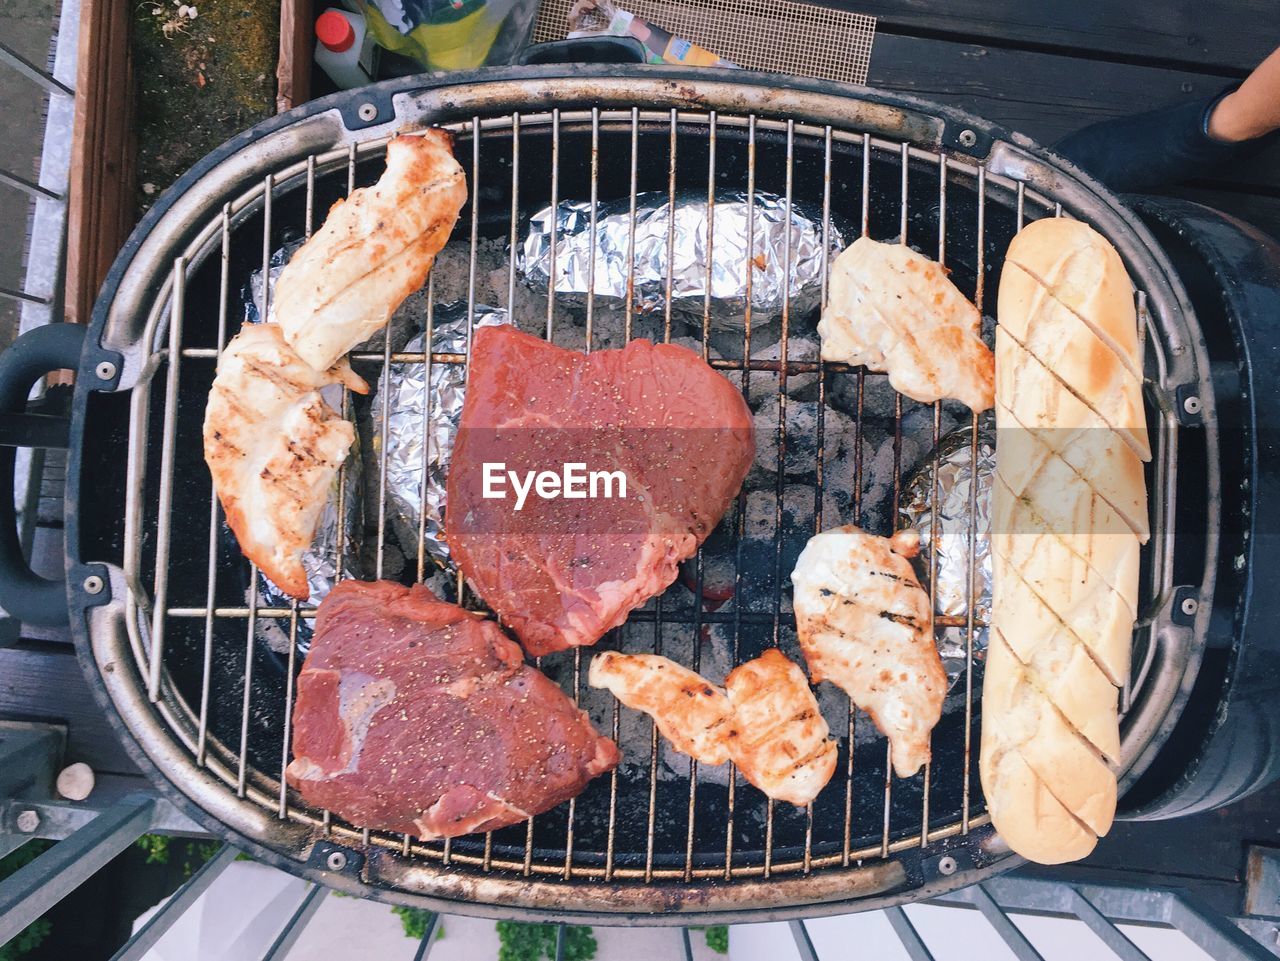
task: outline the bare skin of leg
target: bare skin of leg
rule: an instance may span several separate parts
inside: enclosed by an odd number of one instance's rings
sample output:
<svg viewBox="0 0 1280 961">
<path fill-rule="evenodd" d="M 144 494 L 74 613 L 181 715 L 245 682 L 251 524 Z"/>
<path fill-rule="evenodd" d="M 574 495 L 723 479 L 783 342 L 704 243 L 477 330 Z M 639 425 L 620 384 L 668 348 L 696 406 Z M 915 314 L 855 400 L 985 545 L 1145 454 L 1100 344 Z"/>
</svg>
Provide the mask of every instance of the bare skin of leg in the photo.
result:
<svg viewBox="0 0 1280 961">
<path fill-rule="evenodd" d="M 1262 136 L 1280 128 L 1280 47 L 1263 61 L 1236 90 L 1224 97 L 1217 105 L 1210 116 L 1207 131 L 1210 136 L 1219 141 L 1231 143 L 1240 142 Z"/>
</svg>

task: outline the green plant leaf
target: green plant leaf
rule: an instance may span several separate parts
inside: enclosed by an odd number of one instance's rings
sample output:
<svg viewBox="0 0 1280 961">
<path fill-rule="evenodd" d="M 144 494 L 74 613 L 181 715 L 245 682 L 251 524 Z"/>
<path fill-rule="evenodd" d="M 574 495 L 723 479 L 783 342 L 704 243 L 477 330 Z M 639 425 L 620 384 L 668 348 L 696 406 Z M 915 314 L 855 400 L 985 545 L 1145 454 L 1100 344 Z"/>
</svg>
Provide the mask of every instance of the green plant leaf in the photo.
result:
<svg viewBox="0 0 1280 961">
<path fill-rule="evenodd" d="M 136 841 L 136 846 L 146 853 L 146 864 L 167 864 L 170 856 L 170 838 L 164 835 L 156 834 L 144 834 Z"/>
<path fill-rule="evenodd" d="M 425 935 L 431 912 L 424 910 L 395 904 L 391 909 L 400 919 L 406 937 L 416 940 L 421 940 Z"/>
<path fill-rule="evenodd" d="M 499 921 L 496 926 L 500 942 L 499 961 L 540 961 L 544 958 L 554 961 L 556 954 L 557 924 Z M 596 955 L 597 943 L 590 927 L 571 925 L 566 926 L 564 944 L 564 961 L 589 961 Z"/>
<path fill-rule="evenodd" d="M 715 925 L 705 928 L 705 940 L 708 948 L 719 954 L 728 954 L 729 940 L 728 927 L 724 925 Z"/>
<path fill-rule="evenodd" d="M 0 947 L 0 961 L 19 961 L 37 948 L 48 936 L 51 930 L 51 923 L 46 918 L 40 918 L 33 922 L 6 944 Z M 53 846 L 54 842 L 41 839 L 32 839 L 0 860 L 0 881 L 8 877 L 22 867 L 32 862 L 43 852 Z"/>
</svg>

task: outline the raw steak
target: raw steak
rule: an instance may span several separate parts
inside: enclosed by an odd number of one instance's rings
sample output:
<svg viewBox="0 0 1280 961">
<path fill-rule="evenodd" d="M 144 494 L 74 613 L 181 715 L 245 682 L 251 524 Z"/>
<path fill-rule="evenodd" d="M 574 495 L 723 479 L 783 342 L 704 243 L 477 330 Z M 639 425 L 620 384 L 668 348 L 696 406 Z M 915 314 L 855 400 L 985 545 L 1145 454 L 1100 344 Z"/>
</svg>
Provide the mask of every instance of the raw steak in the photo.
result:
<svg viewBox="0 0 1280 961">
<path fill-rule="evenodd" d="M 514 824 L 579 794 L 590 779 L 617 766 L 620 756 L 614 743 L 596 732 L 588 719 L 548 677 L 524 663 L 521 651 L 496 624 L 436 598 L 426 587 L 406 588 L 396 583 L 343 581 L 320 604 L 313 643 L 299 678 L 293 717 L 293 759 L 285 774 L 308 804 L 337 812 L 353 824 L 431 838 L 450 837 Z"/>
<path fill-rule="evenodd" d="M 584 354 L 562 349 L 505 325 L 476 329 L 467 392 L 448 477 L 446 533 L 452 554 L 476 591 L 534 655 L 591 644 L 625 620 L 629 612 L 671 585 L 678 567 L 713 530 L 738 491 L 754 457 L 751 413 L 738 390 L 694 353 L 680 346 L 635 340 L 625 348 Z M 503 499 L 484 497 L 485 464 L 500 463 L 523 478 L 528 470 L 562 473 L 565 463 L 583 464 L 587 472 L 620 471 L 626 478 L 626 496 L 607 497 L 603 480 L 592 498 L 541 497 L 531 489 L 520 510 L 510 483 Z"/>
</svg>

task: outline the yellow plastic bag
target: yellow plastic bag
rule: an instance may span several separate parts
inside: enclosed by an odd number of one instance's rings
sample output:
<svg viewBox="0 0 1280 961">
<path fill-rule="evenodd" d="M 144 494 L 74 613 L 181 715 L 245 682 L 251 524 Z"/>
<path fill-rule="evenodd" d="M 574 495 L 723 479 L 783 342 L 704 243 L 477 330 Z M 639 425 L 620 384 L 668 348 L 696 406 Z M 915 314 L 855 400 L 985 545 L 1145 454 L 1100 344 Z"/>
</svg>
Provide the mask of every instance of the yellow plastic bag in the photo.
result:
<svg viewBox="0 0 1280 961">
<path fill-rule="evenodd" d="M 529 41 L 537 11 L 537 0 L 362 0 L 368 30 L 377 44 L 393 52 L 410 58 L 431 70 L 466 70 L 489 64 L 512 63 Z"/>
</svg>

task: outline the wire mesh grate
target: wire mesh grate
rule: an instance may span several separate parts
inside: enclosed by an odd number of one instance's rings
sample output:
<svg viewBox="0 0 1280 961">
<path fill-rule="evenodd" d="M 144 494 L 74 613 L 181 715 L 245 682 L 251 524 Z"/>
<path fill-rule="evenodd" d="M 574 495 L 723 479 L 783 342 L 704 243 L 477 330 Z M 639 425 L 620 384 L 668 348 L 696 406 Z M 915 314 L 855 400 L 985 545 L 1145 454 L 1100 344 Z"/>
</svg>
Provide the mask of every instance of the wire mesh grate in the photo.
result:
<svg viewBox="0 0 1280 961">
<path fill-rule="evenodd" d="M 625 9 L 709 50 L 728 61 L 742 67 L 863 85 L 867 78 L 876 25 L 875 17 L 792 0 L 703 0 L 688 3 L 665 0 L 627 0 Z M 533 38 L 539 42 L 564 38 L 572 0 L 542 0 Z"/>
<path fill-rule="evenodd" d="M 146 473 L 173 500 L 149 499 L 145 482 L 130 503 L 126 568 L 135 583 L 154 585 L 155 605 L 139 595 L 131 622 L 152 629 L 133 644 L 141 673 L 154 680 L 154 707 L 186 745 L 196 765 L 275 819 L 332 839 L 475 872 L 509 872 L 529 878 L 682 883 L 801 876 L 929 848 L 986 824 L 972 756 L 977 717 L 974 636 L 985 625 L 973 616 L 934 616 L 934 630 L 958 629 L 966 636 L 967 663 L 953 693 L 947 742 L 920 776 L 893 779 L 886 742 L 846 698 L 832 733 L 845 741 L 838 773 L 814 805 L 800 811 L 772 803 L 736 774 L 689 765 L 674 776 L 656 728 L 628 726 L 614 699 L 584 687 L 582 650 L 548 656 L 538 662 L 617 739 L 630 761 L 560 809 L 489 835 L 428 842 L 345 823 L 333 813 L 307 808 L 284 784 L 298 632 L 316 613 L 308 604 L 273 605 L 259 597 L 257 572 L 219 541 L 219 514 L 191 427 L 202 413 L 204 394 L 178 385 L 206 383 L 234 327 L 227 304 L 251 268 L 265 271 L 286 230 L 308 235 L 331 198 L 377 178 L 384 141 L 370 141 L 278 169 L 226 206 L 174 266 L 164 332 L 155 337 L 174 364 L 159 363 L 152 408 L 163 413 L 157 433 L 146 416 L 135 423 L 134 445 L 159 449 Z M 627 200 L 633 217 L 642 188 L 706 198 L 709 245 L 714 243 L 716 195 L 729 179 L 745 188 L 749 204 L 761 189 L 819 210 L 824 239 L 840 223 L 885 240 L 900 235 L 945 264 L 978 306 L 1001 249 L 1024 219 L 1055 215 L 1055 204 L 969 160 L 856 131 L 748 114 L 597 109 L 473 117 L 452 125 L 474 199 L 452 242 L 468 251 L 460 283 L 473 322 L 480 246 L 490 237 L 513 243 L 528 213 L 567 197 Z M 587 350 L 598 348 L 618 323 L 625 341 L 642 334 L 688 342 L 736 384 L 773 436 L 767 456 L 774 474 L 766 555 L 748 553 L 749 495 L 744 489 L 725 518 L 734 587 L 742 598 L 760 568 L 771 573 L 765 606 L 684 604 L 670 591 L 638 610 L 600 646 L 667 654 L 698 670 L 711 630 L 726 639 L 731 667 L 769 646 L 795 647 L 794 620 L 783 584 L 792 560 L 783 532 L 800 515 L 803 537 L 839 522 L 866 524 L 872 510 L 867 482 L 879 453 L 892 465 L 881 516 L 896 517 L 907 449 L 936 450 L 943 426 L 941 405 L 921 405 L 891 393 L 884 375 L 821 360 L 798 330 L 787 299 L 777 320 L 756 317 L 748 293 L 739 330 L 729 339 L 712 331 L 710 297 L 693 323 L 673 315 L 669 256 L 665 310 L 646 318 L 628 298 L 620 319 L 587 296 L 582 330 Z M 389 364 L 466 365 L 467 353 L 396 350 L 389 330 L 352 357 L 373 384 Z M 385 447 L 376 453 L 365 497 L 374 552 L 365 576 L 398 574 L 382 567 L 388 538 Z M 201 544 L 180 564 L 169 559 L 175 516 L 189 498 L 199 506 Z M 846 507 L 832 506 L 833 449 L 852 444 L 852 486 Z M 431 276 L 418 320 L 430 339 L 443 281 Z M 419 538 L 399 577 L 422 582 L 433 570 Z M 514 307 L 519 278 L 509 257 L 493 283 Z M 273 655 L 258 636 L 261 624 L 281 625 L 288 645 Z M 707 558 L 698 552 L 688 585 L 672 587 L 701 598 Z M 545 335 L 554 341 L 561 333 L 554 284 L 547 293 Z M 837 386 L 849 393 L 843 428 L 832 424 L 828 407 Z M 452 600 L 479 607 L 458 574 Z M 917 459 L 937 480 L 937 453 Z M 192 283 L 212 293 L 206 300 L 188 291 Z"/>
</svg>

